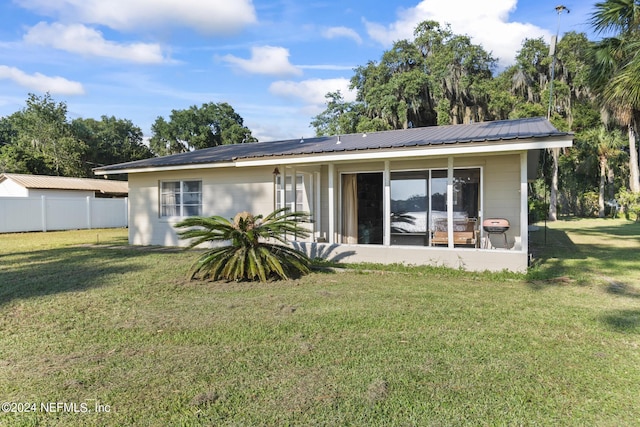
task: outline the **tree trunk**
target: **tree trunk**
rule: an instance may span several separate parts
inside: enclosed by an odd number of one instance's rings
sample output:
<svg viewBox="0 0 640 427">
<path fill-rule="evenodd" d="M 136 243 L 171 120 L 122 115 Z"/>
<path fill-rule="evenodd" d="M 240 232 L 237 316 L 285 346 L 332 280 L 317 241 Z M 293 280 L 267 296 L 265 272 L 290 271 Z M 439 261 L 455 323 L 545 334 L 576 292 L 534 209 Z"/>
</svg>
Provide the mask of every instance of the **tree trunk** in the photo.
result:
<svg viewBox="0 0 640 427">
<path fill-rule="evenodd" d="M 614 169 L 607 164 L 607 178 L 608 190 L 608 194 L 607 196 L 608 200 L 613 200 L 615 197 L 615 188 L 614 184 L 615 180 L 615 174 Z"/>
<path fill-rule="evenodd" d="M 551 150 L 553 163 L 552 164 L 552 181 L 550 191 L 550 200 L 548 218 L 549 221 L 557 221 L 557 206 L 558 184 L 558 168 L 559 148 L 552 148 Z"/>
<path fill-rule="evenodd" d="M 600 160 L 600 179 L 599 190 L 598 203 L 599 209 L 598 218 L 605 218 L 605 211 L 604 196 L 605 190 L 606 172 L 607 158 L 601 155 Z"/>
<path fill-rule="evenodd" d="M 630 125 L 628 129 L 630 155 L 629 160 L 629 166 L 630 172 L 629 183 L 630 189 L 632 193 L 640 193 L 640 185 L 638 155 L 635 127 L 634 125 Z"/>
</svg>

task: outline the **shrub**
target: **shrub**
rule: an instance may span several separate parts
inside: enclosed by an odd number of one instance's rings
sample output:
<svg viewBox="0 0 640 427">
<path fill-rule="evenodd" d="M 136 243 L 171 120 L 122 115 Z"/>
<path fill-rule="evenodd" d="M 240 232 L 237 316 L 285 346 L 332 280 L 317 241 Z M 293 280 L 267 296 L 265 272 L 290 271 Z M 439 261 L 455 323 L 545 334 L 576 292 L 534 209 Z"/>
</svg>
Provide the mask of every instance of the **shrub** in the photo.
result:
<svg viewBox="0 0 640 427">
<path fill-rule="evenodd" d="M 598 203 L 599 193 L 592 191 L 583 193 L 580 197 L 580 206 L 579 210 L 578 215 L 582 217 L 597 217 L 599 212 L 599 201 Z"/>
<path fill-rule="evenodd" d="M 631 213 L 635 214 L 635 221 L 640 223 L 640 193 L 633 193 L 624 188 L 622 188 L 616 195 L 617 202 L 623 207 L 626 219 L 630 219 L 630 215 Z"/>
<path fill-rule="evenodd" d="M 286 208 L 275 211 L 265 217 L 244 212 L 238 213 L 232 221 L 220 216 L 187 218 L 174 227 L 186 229 L 177 233 L 181 239 L 190 239 L 189 249 L 205 243 L 220 243 L 224 245 L 215 247 L 204 252 L 193 265 L 189 274 L 190 279 L 197 278 L 215 280 L 259 280 L 264 282 L 270 279 L 285 279 L 310 273 L 310 261 L 306 254 L 287 245 L 287 235 L 303 238 L 309 236 L 309 231 L 300 225 L 304 222 L 308 222 L 309 214 L 301 212 L 290 212 Z"/>
</svg>

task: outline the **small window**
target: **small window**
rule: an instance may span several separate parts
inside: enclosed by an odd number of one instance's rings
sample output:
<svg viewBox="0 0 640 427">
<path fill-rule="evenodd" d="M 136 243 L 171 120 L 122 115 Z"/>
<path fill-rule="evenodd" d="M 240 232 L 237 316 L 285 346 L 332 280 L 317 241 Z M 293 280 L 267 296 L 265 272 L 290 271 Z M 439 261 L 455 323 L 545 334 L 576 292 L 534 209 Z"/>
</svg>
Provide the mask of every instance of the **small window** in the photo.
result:
<svg viewBox="0 0 640 427">
<path fill-rule="evenodd" d="M 305 191 L 304 174 L 297 174 L 296 179 L 296 193 L 295 202 L 294 202 L 291 176 L 287 175 L 286 178 L 286 194 L 284 194 L 282 184 L 283 180 L 281 175 L 276 176 L 275 187 L 276 196 L 275 201 L 275 210 L 285 207 L 283 197 L 284 196 L 286 200 L 286 206 L 292 211 L 304 211 L 305 202 Z"/>
<path fill-rule="evenodd" d="M 202 185 L 201 181 L 168 181 L 161 182 L 160 197 L 160 217 L 175 217 L 198 216 L 202 215 Z"/>
</svg>

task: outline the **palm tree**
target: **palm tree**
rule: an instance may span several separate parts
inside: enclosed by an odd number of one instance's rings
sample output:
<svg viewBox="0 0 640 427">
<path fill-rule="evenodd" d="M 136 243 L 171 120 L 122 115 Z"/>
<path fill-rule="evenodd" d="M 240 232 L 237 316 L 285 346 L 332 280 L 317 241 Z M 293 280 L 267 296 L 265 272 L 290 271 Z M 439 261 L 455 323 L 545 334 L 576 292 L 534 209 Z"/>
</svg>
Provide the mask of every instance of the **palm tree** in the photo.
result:
<svg viewBox="0 0 640 427">
<path fill-rule="evenodd" d="M 605 38 L 595 44 L 594 55 L 594 64 L 591 75 L 592 86 L 605 106 L 613 113 L 618 122 L 627 127 L 630 153 L 629 161 L 630 177 L 630 190 L 635 193 L 640 192 L 640 177 L 636 139 L 640 122 L 640 58 L 637 54 L 640 44 L 640 7 L 635 0 L 607 0 L 596 4 L 596 11 L 592 14 L 591 23 L 595 31 L 600 34 L 615 34 Z"/>
<path fill-rule="evenodd" d="M 191 268 L 190 279 L 198 278 L 216 280 L 259 280 L 264 282 L 270 279 L 284 279 L 309 273 L 310 269 L 310 259 L 303 253 L 286 245 L 288 235 L 300 238 L 308 237 L 310 232 L 300 224 L 308 221 L 309 214 L 301 212 L 289 212 L 287 207 L 274 211 L 265 217 L 244 212 L 238 213 L 232 221 L 220 216 L 204 217 L 190 217 L 176 224 L 176 228 L 184 228 L 178 234 L 181 239 L 191 239 L 187 249 L 210 242 L 223 244 L 203 253 Z"/>
<path fill-rule="evenodd" d="M 593 148 L 598 161 L 599 169 L 599 195 L 598 199 L 599 213 L 598 217 L 603 218 L 605 215 L 605 204 L 604 204 L 606 180 L 608 175 L 612 175 L 612 171 L 609 164 L 609 159 L 619 154 L 624 143 L 621 133 L 618 131 L 608 131 L 604 125 L 597 128 L 590 129 L 584 133 L 584 137 Z"/>
</svg>

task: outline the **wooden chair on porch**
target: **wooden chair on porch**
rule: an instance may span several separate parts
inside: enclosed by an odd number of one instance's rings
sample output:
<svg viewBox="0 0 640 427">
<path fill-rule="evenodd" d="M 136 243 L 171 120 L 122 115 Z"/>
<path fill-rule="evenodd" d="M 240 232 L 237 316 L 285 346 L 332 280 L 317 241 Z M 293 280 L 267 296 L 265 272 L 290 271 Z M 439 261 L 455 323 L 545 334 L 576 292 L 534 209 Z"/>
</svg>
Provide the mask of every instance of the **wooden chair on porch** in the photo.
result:
<svg viewBox="0 0 640 427">
<path fill-rule="evenodd" d="M 477 226 L 477 220 L 474 218 L 465 218 L 463 219 L 454 219 L 453 224 L 453 231 L 454 245 L 461 245 L 479 247 L 479 230 Z M 430 238 L 429 242 L 430 246 L 441 245 L 448 245 L 449 241 L 448 239 L 447 222 L 447 218 L 438 218 L 434 220 L 434 226 L 430 232 Z"/>
</svg>

